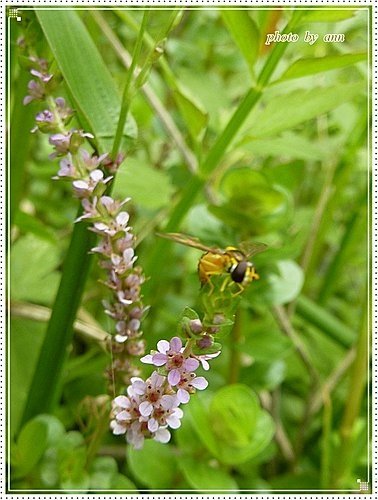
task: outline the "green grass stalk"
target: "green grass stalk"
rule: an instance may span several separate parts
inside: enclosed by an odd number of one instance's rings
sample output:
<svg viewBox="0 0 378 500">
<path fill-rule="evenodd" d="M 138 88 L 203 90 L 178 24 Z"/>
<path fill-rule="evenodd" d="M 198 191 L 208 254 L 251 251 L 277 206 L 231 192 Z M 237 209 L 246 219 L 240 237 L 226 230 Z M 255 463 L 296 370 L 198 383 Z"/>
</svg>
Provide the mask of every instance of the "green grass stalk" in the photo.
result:
<svg viewBox="0 0 378 500">
<path fill-rule="evenodd" d="M 53 308 L 28 395 L 22 418 L 22 425 L 38 414 L 50 412 L 59 395 L 57 389 L 60 383 L 63 367 L 67 354 L 67 347 L 71 341 L 73 333 L 73 325 L 80 302 L 90 264 L 89 250 L 94 246 L 95 234 L 90 232 L 85 224 L 81 223 L 75 225 L 71 241 L 63 267 L 62 277 Z"/>
<path fill-rule="evenodd" d="M 365 389 L 367 377 L 368 363 L 368 347 L 369 335 L 368 314 L 367 307 L 363 305 L 364 310 L 359 335 L 356 346 L 356 357 L 351 369 L 351 375 L 349 389 L 349 397 L 347 398 L 339 434 L 341 442 L 337 455 L 338 459 L 335 468 L 333 478 L 333 486 L 337 488 L 342 486 L 351 466 L 351 457 L 354 445 L 353 436 L 354 426 L 359 416 L 361 409 L 361 404 Z M 368 418 L 367 411 L 364 417 Z"/>
<path fill-rule="evenodd" d="M 322 331 L 345 348 L 349 348 L 353 343 L 356 336 L 353 330 L 331 314 L 325 309 L 314 302 L 310 299 L 303 295 L 300 295 L 297 300 L 296 314 Z"/>
<path fill-rule="evenodd" d="M 131 85 L 135 69 L 138 63 L 143 41 L 143 36 L 150 12 L 149 10 L 144 10 L 143 17 L 137 39 L 135 44 L 130 67 L 127 72 L 126 80 L 121 103 L 121 109 L 115 135 L 111 155 L 113 159 L 115 159 L 120 147 L 123 132 L 130 106 L 130 101 Z"/>
</svg>

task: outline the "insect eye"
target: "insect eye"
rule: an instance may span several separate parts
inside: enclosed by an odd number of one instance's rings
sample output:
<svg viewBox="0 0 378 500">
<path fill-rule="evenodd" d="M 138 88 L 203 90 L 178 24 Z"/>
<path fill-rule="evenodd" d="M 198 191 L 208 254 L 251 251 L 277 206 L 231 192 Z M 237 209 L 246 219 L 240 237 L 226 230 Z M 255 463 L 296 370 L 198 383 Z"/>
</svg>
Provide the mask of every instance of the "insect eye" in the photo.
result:
<svg viewBox="0 0 378 500">
<path fill-rule="evenodd" d="M 234 282 L 239 283 L 243 282 L 248 264 L 247 261 L 243 261 L 239 263 L 238 263 L 234 270 L 231 273 L 231 277 Z"/>
</svg>

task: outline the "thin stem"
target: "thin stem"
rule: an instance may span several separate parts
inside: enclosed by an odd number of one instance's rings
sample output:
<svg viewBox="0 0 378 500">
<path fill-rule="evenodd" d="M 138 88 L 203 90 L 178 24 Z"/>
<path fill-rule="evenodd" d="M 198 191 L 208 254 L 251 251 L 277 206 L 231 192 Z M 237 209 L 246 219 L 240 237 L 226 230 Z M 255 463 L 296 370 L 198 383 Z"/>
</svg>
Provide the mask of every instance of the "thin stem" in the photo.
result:
<svg viewBox="0 0 378 500">
<path fill-rule="evenodd" d="M 331 443 L 332 421 L 332 401 L 328 392 L 326 390 L 323 394 L 324 405 L 323 416 L 323 429 L 321 441 L 321 488 L 325 489 L 329 488 L 330 482 L 331 456 Z"/>
<path fill-rule="evenodd" d="M 238 308 L 235 315 L 235 319 L 234 324 L 231 331 L 230 352 L 229 377 L 229 384 L 234 384 L 239 380 L 240 366 L 240 344 L 242 336 L 242 312 L 240 308 Z"/>
<path fill-rule="evenodd" d="M 180 152 L 188 168 L 191 173 L 196 173 L 198 169 L 198 163 L 195 156 L 187 145 L 183 136 L 169 113 L 163 105 L 161 101 L 149 84 L 145 83 L 141 90 L 147 101 L 158 117 Z M 132 59 L 130 55 L 106 22 L 101 14 L 97 11 L 90 11 L 93 17 L 113 47 L 120 60 L 121 60 L 125 67 L 130 68 Z M 141 69 L 136 68 L 136 73 Z"/>
<path fill-rule="evenodd" d="M 102 413 L 96 423 L 95 430 L 91 438 L 87 451 L 87 462 L 86 460 L 87 470 L 89 468 L 95 458 L 102 443 L 104 436 L 109 429 L 109 409 L 107 404 L 104 404 L 101 409 Z"/>
<path fill-rule="evenodd" d="M 350 367 L 354 360 L 356 355 L 356 350 L 353 346 L 353 348 L 349 350 L 347 354 L 315 394 L 312 399 L 310 409 L 310 415 L 314 415 L 319 411 L 321 407 L 324 402 L 324 394 L 331 394 L 347 371 Z"/>
<path fill-rule="evenodd" d="M 129 70 L 127 73 L 125 85 L 122 98 L 121 109 L 111 154 L 112 158 L 115 159 L 119 149 L 130 105 L 130 92 L 131 84 L 134 73 L 141 51 L 143 40 L 143 36 L 150 12 L 149 10 L 145 10 L 144 12 L 142 21 L 138 36 L 136 41 L 132 58 Z"/>
<path fill-rule="evenodd" d="M 292 341 L 298 353 L 312 380 L 318 382 L 319 380 L 319 375 L 315 368 L 314 369 L 313 363 L 309 355 L 306 347 L 294 329 L 286 312 L 283 306 L 273 306 L 273 314 L 280 328 Z"/>
<path fill-rule="evenodd" d="M 267 391 L 263 391 L 258 394 L 263 408 L 267 410 L 272 416 L 275 423 L 275 439 L 284 457 L 289 463 L 293 463 L 295 459 L 294 449 L 286 433 L 281 420 L 277 412 L 273 411 L 273 404 L 271 395 Z"/>
<path fill-rule="evenodd" d="M 20 317 L 42 322 L 48 322 L 51 316 L 51 309 L 41 305 L 12 301 L 10 305 L 10 312 L 12 316 Z M 87 338 L 98 342 L 103 343 L 109 338 L 109 334 L 97 325 L 97 323 L 92 317 L 90 322 L 83 319 L 76 319 L 73 325 L 74 330 Z M 87 314 L 84 310 L 78 310 L 78 318 Z"/>
</svg>

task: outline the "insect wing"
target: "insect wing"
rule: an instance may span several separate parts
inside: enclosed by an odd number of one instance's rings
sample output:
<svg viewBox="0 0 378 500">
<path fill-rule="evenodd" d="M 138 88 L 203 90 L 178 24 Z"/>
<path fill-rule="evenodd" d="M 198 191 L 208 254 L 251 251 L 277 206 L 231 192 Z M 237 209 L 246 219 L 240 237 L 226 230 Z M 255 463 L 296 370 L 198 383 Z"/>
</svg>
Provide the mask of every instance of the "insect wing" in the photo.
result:
<svg viewBox="0 0 378 500">
<path fill-rule="evenodd" d="M 210 247 L 203 244 L 197 238 L 187 235 L 180 233 L 155 233 L 159 236 L 168 239 L 172 240 L 181 244 L 195 248 L 203 251 L 208 252 L 219 254 L 225 254 L 221 249 L 214 247 Z"/>
<path fill-rule="evenodd" d="M 253 257 L 253 256 L 266 250 L 268 246 L 266 244 L 257 242 L 255 243 L 246 242 L 242 242 L 239 246 L 240 250 L 244 253 L 247 258 Z"/>
</svg>

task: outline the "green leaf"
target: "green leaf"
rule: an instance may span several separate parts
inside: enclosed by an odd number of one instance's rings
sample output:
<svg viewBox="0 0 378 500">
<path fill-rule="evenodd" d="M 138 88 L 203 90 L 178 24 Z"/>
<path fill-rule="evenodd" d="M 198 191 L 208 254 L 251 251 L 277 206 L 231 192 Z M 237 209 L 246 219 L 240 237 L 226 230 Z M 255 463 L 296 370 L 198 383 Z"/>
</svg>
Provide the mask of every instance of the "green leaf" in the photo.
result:
<svg viewBox="0 0 378 500">
<path fill-rule="evenodd" d="M 200 439 L 214 457 L 224 464 L 231 465 L 242 463 L 260 453 L 270 442 L 274 433 L 274 425 L 272 419 L 259 407 L 256 396 L 248 387 L 241 384 L 236 384 L 222 389 L 215 395 L 208 411 L 198 397 L 192 398 L 187 408 L 187 412 L 192 426 Z"/>
<path fill-rule="evenodd" d="M 333 10 L 325 8 L 313 8 L 315 9 L 310 9 L 304 12 L 304 14 L 300 22 L 301 24 L 305 23 L 314 22 L 323 22 L 330 23 L 340 21 L 351 18 L 356 14 L 356 10 L 342 9 L 333 9 Z"/>
<path fill-rule="evenodd" d="M 133 491 L 137 491 L 137 489 L 135 485 L 129 478 L 122 474 L 118 473 L 112 477 L 112 479 L 110 489 L 111 491 L 108 493 L 112 493 L 112 491 L 116 490 L 129 491 L 129 490 Z"/>
<path fill-rule="evenodd" d="M 239 490 L 236 481 L 224 470 L 218 464 L 212 465 L 196 458 L 188 457 L 180 457 L 179 466 L 189 484 L 196 490 L 203 491 L 214 490 L 231 491 L 236 492 Z"/>
<path fill-rule="evenodd" d="M 255 124 L 249 131 L 250 136 L 258 138 L 277 134 L 287 129 L 292 128 L 301 123 L 312 119 L 337 107 L 345 102 L 353 99 L 364 91 L 365 86 L 358 82 L 357 83 L 343 84 L 341 93 L 339 85 L 327 87 L 317 87 L 309 89 L 301 89 L 288 94 L 287 93 L 272 97 L 265 103 L 265 106 L 255 111 L 251 114 L 249 123 Z"/>
<path fill-rule="evenodd" d="M 221 442 L 236 448 L 242 448 L 248 445 L 250 439 L 253 434 L 259 409 L 257 397 L 250 390 L 247 386 L 235 384 L 223 388 L 219 390 L 211 401 L 209 412 L 212 429 L 216 436 Z"/>
<path fill-rule="evenodd" d="M 46 427 L 47 431 L 47 442 L 49 446 L 52 446 L 59 442 L 65 434 L 65 428 L 61 421 L 56 417 L 52 415 L 44 414 L 40 414 L 32 420 L 35 422 L 39 422 L 43 423 Z"/>
<path fill-rule="evenodd" d="M 303 272 L 300 266 L 293 261 L 287 260 L 277 261 L 278 274 L 273 274 L 268 277 L 269 288 L 268 297 L 270 303 L 276 305 L 288 303 L 296 298 L 299 294 L 302 288 L 304 280 Z"/>
<path fill-rule="evenodd" d="M 78 432 L 72 431 L 65 435 L 63 439 L 59 443 L 57 456 L 58 460 L 58 467 L 61 487 L 66 490 L 75 490 L 80 489 L 85 490 L 89 489 L 90 483 L 90 479 L 89 475 L 86 471 L 86 463 L 87 455 L 86 448 L 83 446 L 84 442 L 84 437 Z"/>
<path fill-rule="evenodd" d="M 129 467 L 132 473 L 139 482 L 152 489 L 168 489 L 173 487 L 173 480 L 176 474 L 177 464 L 175 456 L 172 449 L 169 445 L 159 443 L 152 440 L 145 440 L 142 450 L 136 450 L 129 446 L 127 450 L 127 459 Z"/>
<path fill-rule="evenodd" d="M 251 356 L 254 360 L 259 361 L 269 362 L 286 357 L 293 347 L 291 341 L 280 332 L 276 326 L 269 321 L 265 321 L 252 324 L 250 330 L 251 331 L 246 330 L 246 338 L 245 343 L 241 345 L 240 349 L 244 352 Z"/>
<path fill-rule="evenodd" d="M 45 225 L 42 221 L 35 217 L 20 210 L 16 212 L 14 223 L 19 228 L 22 233 L 32 233 L 38 238 L 46 240 L 51 243 L 55 243 L 56 239 L 54 231 L 49 227 Z"/>
<path fill-rule="evenodd" d="M 113 136 L 117 125 L 120 108 L 120 97 L 114 81 L 99 53 L 95 43 L 90 36 L 78 13 L 73 10 L 56 11 L 52 10 L 36 10 L 36 14 L 74 102 L 76 109 L 78 109 L 82 126 L 89 129 L 95 136 L 101 150 L 106 152 L 111 149 Z M 124 134 L 129 137 L 136 138 L 136 126 L 134 120 L 130 117 L 125 126 Z"/>
<path fill-rule="evenodd" d="M 314 140 L 310 140 L 301 135 L 288 132 L 279 137 L 272 137 L 268 139 L 257 139 L 247 135 L 241 142 L 238 147 L 247 152 L 265 158 L 273 157 L 274 158 L 281 157 L 293 159 L 299 159 L 315 161 L 324 159 L 327 156 L 332 154 L 333 148 L 327 148 L 328 143 L 324 144 Z"/>
<path fill-rule="evenodd" d="M 208 123 L 208 114 L 199 101 L 195 97 L 191 95 L 189 90 L 185 89 L 183 85 L 178 82 L 173 92 L 173 96 L 193 138 L 195 140 L 197 139 Z"/>
<path fill-rule="evenodd" d="M 218 455 L 218 446 L 217 439 L 213 432 L 208 416 L 207 410 L 201 400 L 202 399 L 200 395 L 191 399 L 186 408 L 186 413 L 190 421 L 191 425 L 202 442 L 214 457 Z"/>
<path fill-rule="evenodd" d="M 221 10 L 221 15 L 227 27 L 235 41 L 248 65 L 251 74 L 253 75 L 254 65 L 258 56 L 259 46 L 259 31 L 255 23 L 249 15 L 248 10 Z"/>
<path fill-rule="evenodd" d="M 44 338 L 45 325 L 39 322 L 18 318 L 12 318 L 10 328 L 10 387 L 11 435 L 14 435 L 18 430 L 24 407 L 30 387 L 31 381 L 36 365 L 41 346 Z"/>
<path fill-rule="evenodd" d="M 367 59 L 367 53 L 356 53 L 354 54 L 347 54 L 333 55 L 315 58 L 305 58 L 295 61 L 284 73 L 279 80 L 280 81 L 298 78 L 349 66 Z"/>
<path fill-rule="evenodd" d="M 226 173 L 221 184 L 221 190 L 227 199 L 227 201 L 217 206 L 213 205 L 209 207 L 209 210 L 220 219 L 230 226 L 238 229 L 243 225 L 248 236 L 263 233 L 271 230 L 283 224 L 287 225 L 287 219 L 290 206 L 289 199 L 289 195 L 284 189 L 277 185 L 271 185 L 263 174 L 245 166 L 244 168 L 235 168 Z"/>
<path fill-rule="evenodd" d="M 47 446 L 47 437 L 48 433 L 47 426 L 43 421 L 31 420 L 22 429 L 18 438 L 17 443 L 13 448 L 11 458 L 12 467 L 14 468 L 14 477 L 19 478 L 24 476 L 30 472 L 34 468 L 41 458 Z"/>
<path fill-rule="evenodd" d="M 38 238 L 33 235 L 29 234 L 16 241 L 11 250 L 11 272 L 10 277 L 11 293 L 12 299 L 50 304 L 55 296 L 59 281 L 59 273 L 55 270 L 58 266 L 59 260 L 58 248 L 53 244 L 43 239 Z"/>
<path fill-rule="evenodd" d="M 145 162 L 139 160 L 135 158 L 128 158 L 117 174 L 113 189 L 114 196 L 124 198 L 129 195 L 135 203 L 147 209 L 157 209 L 169 204 L 173 189 L 170 183 L 168 176 L 164 173 L 153 168 Z"/>
<path fill-rule="evenodd" d="M 97 457 L 94 461 L 91 467 L 90 472 L 90 490 L 111 489 L 114 476 L 118 473 L 118 469 L 116 461 L 113 457 Z"/>
<path fill-rule="evenodd" d="M 203 454 L 204 450 L 203 445 L 201 440 L 197 438 L 196 432 L 192 421 L 190 416 L 187 411 L 184 411 L 184 415 L 182 419 L 180 428 L 176 430 L 175 435 L 176 440 L 179 447 L 185 454 L 189 454 L 193 456 Z M 194 399 L 193 397 L 188 407 L 189 409 Z"/>
<path fill-rule="evenodd" d="M 257 391 L 266 390 L 270 391 L 273 390 L 281 384 L 285 378 L 287 370 L 287 363 L 281 359 L 273 359 L 273 360 L 261 362 L 255 362 L 245 370 L 245 373 L 241 380 L 252 388 Z"/>
</svg>

